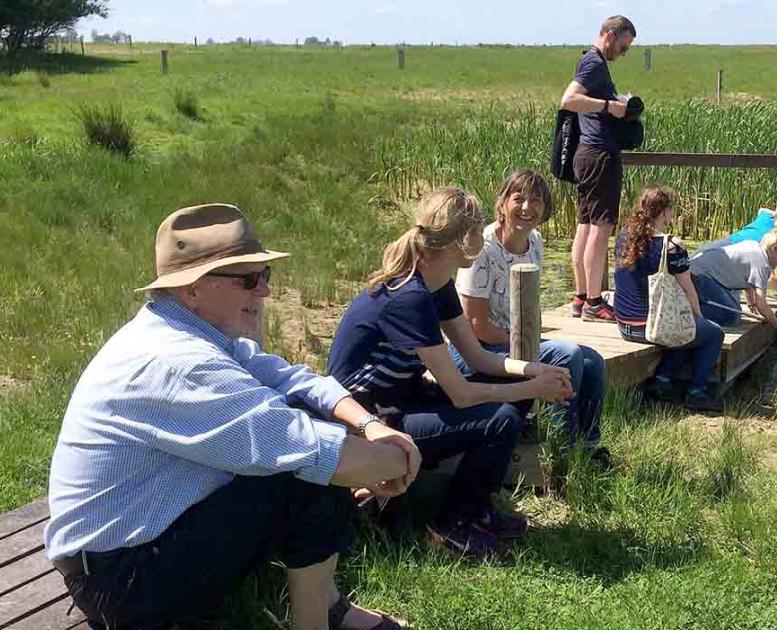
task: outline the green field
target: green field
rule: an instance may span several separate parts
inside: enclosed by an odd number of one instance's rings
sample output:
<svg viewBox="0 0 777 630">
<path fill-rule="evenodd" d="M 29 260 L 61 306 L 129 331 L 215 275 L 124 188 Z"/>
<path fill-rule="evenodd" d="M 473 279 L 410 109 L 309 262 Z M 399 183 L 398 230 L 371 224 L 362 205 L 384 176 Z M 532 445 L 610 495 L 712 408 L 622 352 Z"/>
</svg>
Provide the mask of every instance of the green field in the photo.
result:
<svg viewBox="0 0 777 630">
<path fill-rule="evenodd" d="M 142 298 L 131 291 L 153 277 L 153 237 L 160 220 L 177 207 L 205 201 L 235 202 L 251 216 L 268 248 L 291 251 L 292 258 L 278 266 L 268 324 L 270 346 L 285 356 L 322 366 L 340 311 L 379 260 L 383 246 L 403 229 L 415 196 L 432 185 L 456 183 L 475 191 L 488 206 L 505 167 L 528 164 L 546 173 L 553 112 L 582 47 L 408 48 L 405 71 L 397 70 L 395 49 L 383 48 L 320 49 L 170 46 L 170 74 L 160 74 L 159 45 L 87 47 L 87 54 L 0 61 L 0 437 L 0 510 L 8 510 L 44 493 L 49 458 L 68 396 L 85 364 L 109 336 L 138 309 Z M 628 393 L 612 392 L 604 418 L 605 441 L 615 455 L 616 470 L 603 476 L 572 460 L 566 497 L 535 498 L 521 489 L 513 499 L 534 516 L 535 530 L 504 559 L 471 567 L 424 549 L 420 537 L 393 544 L 371 527 L 344 566 L 344 579 L 362 602 L 406 615 L 419 628 L 777 628 L 777 439 L 773 391 L 766 385 L 770 365 L 766 364 L 727 398 L 727 416 L 718 419 L 688 417 L 675 410 L 642 406 Z M 645 72 L 639 47 L 612 68 L 617 85 L 646 99 L 646 150 L 774 152 L 777 79 L 772 66 L 777 47 L 653 47 L 653 71 Z M 750 219 L 756 205 L 777 205 L 777 177 L 767 172 L 635 169 L 628 174 L 627 197 L 647 179 L 670 183 L 680 190 L 683 208 L 676 230 L 693 239 L 713 237 Z M 263 607 L 282 617 L 285 607 L 280 569 L 270 568 L 236 595 L 237 608 L 203 628 L 271 628 Z M 542 297 L 545 307 L 563 302 L 569 295 L 568 241 L 573 220 L 572 189 L 553 184 L 559 212 L 545 233 L 550 251 Z M 138 144 L 130 160 L 87 144 L 77 111 L 84 104 L 100 108 L 117 103 L 134 126 Z M 194 102 L 199 115 L 192 119 L 176 111 L 175 96 Z M 718 68 L 724 69 L 724 105 L 711 101 Z"/>
</svg>

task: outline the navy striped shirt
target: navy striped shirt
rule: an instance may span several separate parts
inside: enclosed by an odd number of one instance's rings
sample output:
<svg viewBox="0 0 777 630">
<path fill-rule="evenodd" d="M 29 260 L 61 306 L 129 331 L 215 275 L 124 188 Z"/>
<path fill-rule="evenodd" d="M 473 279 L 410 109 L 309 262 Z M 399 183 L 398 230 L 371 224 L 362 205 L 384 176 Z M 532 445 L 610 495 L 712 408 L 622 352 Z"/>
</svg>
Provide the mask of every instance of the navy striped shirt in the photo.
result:
<svg viewBox="0 0 777 630">
<path fill-rule="evenodd" d="M 440 322 L 452 319 L 463 313 L 453 280 L 434 293 L 428 290 L 420 274 L 416 274 L 406 284 L 395 290 L 390 290 L 384 285 L 380 285 L 372 292 L 366 289 L 355 298 L 345 313 L 337 329 L 329 355 L 328 372 L 359 399 L 367 401 L 382 400 L 385 393 L 394 398 L 411 396 L 418 379 L 426 369 L 414 349 L 421 347 L 431 347 L 445 343 L 440 328 Z"/>
<path fill-rule="evenodd" d="M 50 521 L 43 536 L 50 560 L 72 555 L 81 550 L 101 552 L 155 540 L 184 511 L 233 479 L 234 475 L 269 475 L 289 470 L 302 480 L 327 485 L 338 466 L 346 427 L 314 418 L 309 413 L 329 419 L 336 404 L 349 393 L 331 377 L 318 376 L 304 366 L 292 366 L 279 357 L 263 353 L 256 342 L 243 338 L 231 339 L 170 297 L 149 302 L 105 344 L 80 377 L 67 409 L 52 460 L 49 491 Z"/>
</svg>

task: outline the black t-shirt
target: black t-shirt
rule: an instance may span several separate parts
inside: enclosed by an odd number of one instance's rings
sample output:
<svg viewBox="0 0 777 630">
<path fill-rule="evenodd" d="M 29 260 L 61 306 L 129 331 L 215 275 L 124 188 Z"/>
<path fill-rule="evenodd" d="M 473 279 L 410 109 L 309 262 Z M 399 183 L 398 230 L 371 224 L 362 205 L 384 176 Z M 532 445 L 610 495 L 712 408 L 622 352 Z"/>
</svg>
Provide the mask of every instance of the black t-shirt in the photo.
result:
<svg viewBox="0 0 777 630">
<path fill-rule="evenodd" d="M 615 100 L 617 94 L 615 85 L 612 80 L 607 63 L 600 51 L 595 47 L 583 54 L 577 66 L 574 80 L 585 88 L 587 96 L 598 99 Z M 619 147 L 613 135 L 612 126 L 616 120 L 610 113 L 604 112 L 578 113 L 580 128 L 580 143 L 596 147 L 606 151 L 613 152 L 619 151 Z"/>
<path fill-rule="evenodd" d="M 335 334 L 328 361 L 328 372 L 350 391 L 361 399 L 380 400 L 387 394 L 399 399 L 411 396 L 419 378 L 426 369 L 414 349 L 421 347 L 429 347 L 444 344 L 439 323 L 458 317 L 463 312 L 453 281 L 433 293 L 428 290 L 420 274 L 416 274 L 400 288 L 391 290 L 384 284 L 378 286 L 375 291 L 363 290 L 351 303 L 342 318 Z"/>
</svg>

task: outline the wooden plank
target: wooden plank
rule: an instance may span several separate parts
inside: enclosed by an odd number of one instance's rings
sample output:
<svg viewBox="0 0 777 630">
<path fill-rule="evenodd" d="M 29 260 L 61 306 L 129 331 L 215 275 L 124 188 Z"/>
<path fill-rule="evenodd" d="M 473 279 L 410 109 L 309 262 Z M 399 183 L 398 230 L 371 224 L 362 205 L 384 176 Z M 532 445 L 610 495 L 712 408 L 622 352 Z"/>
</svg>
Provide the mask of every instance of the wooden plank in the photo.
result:
<svg viewBox="0 0 777 630">
<path fill-rule="evenodd" d="M 0 569 L 0 597 L 32 580 L 37 578 L 44 574 L 55 570 L 53 566 L 46 556 L 44 549 L 27 556 Z"/>
<path fill-rule="evenodd" d="M 25 619 L 35 613 L 51 605 L 69 597 L 62 576 L 59 572 L 53 572 L 42 576 L 20 588 L 0 597 L 0 630 L 12 627 L 16 628 Z"/>
<path fill-rule="evenodd" d="M 88 630 L 86 619 L 78 608 L 73 608 L 68 616 L 68 611 L 73 603 L 69 596 L 44 608 L 39 611 L 8 626 L 8 630 Z"/>
<path fill-rule="evenodd" d="M 43 531 L 47 521 L 43 521 L 30 526 L 0 541 L 0 569 L 43 548 Z"/>
<path fill-rule="evenodd" d="M 0 540 L 5 538 L 20 530 L 32 525 L 48 519 L 49 514 L 47 497 L 43 497 L 32 502 L 13 511 L 0 516 Z"/>
<path fill-rule="evenodd" d="M 626 152 L 621 153 L 624 166 L 682 166 L 728 168 L 777 168 L 777 154 L 740 154 L 722 153 L 716 154 L 696 153 L 658 152 Z"/>
</svg>

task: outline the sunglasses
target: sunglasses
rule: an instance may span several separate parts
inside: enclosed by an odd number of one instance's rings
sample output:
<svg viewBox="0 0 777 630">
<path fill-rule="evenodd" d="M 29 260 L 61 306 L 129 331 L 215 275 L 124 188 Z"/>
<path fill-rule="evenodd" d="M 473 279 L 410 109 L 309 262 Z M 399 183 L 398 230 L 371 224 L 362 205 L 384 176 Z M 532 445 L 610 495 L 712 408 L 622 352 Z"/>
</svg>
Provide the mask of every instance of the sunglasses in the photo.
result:
<svg viewBox="0 0 777 630">
<path fill-rule="evenodd" d="M 242 280 L 244 290 L 252 290 L 256 288 L 261 280 L 266 284 L 269 283 L 271 276 L 271 268 L 267 265 L 262 271 L 243 274 L 220 273 L 212 272 L 206 275 L 213 276 L 231 278 L 237 278 Z"/>
</svg>

